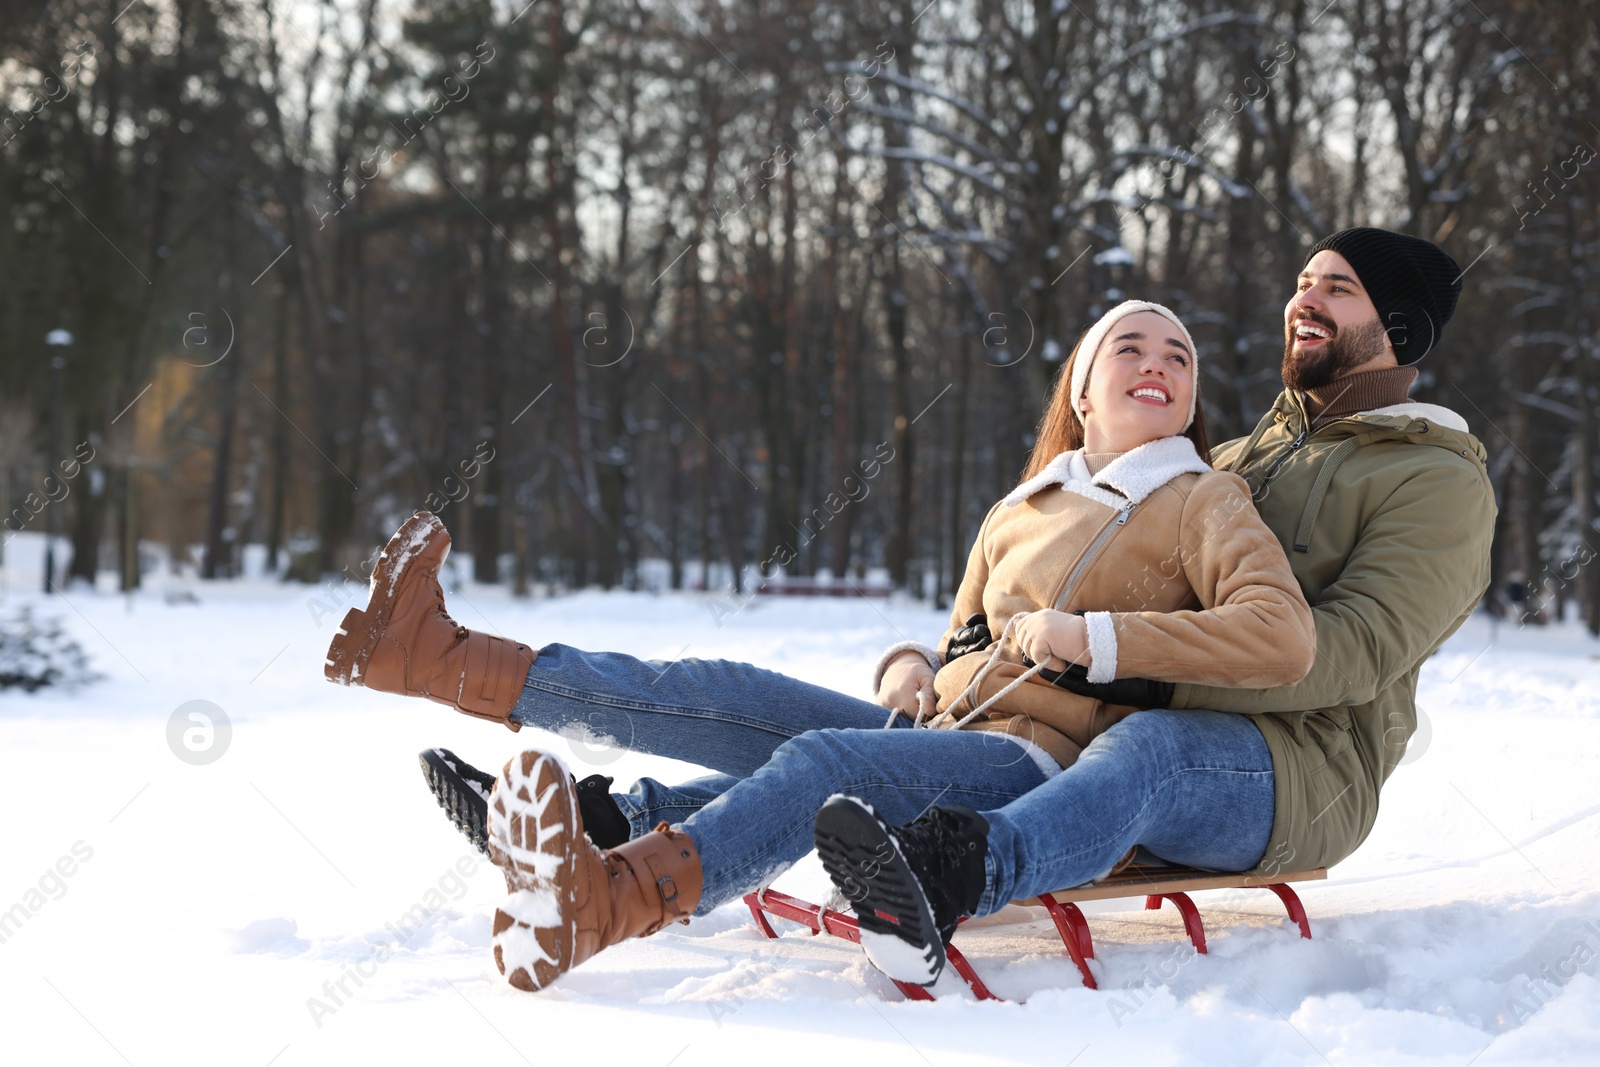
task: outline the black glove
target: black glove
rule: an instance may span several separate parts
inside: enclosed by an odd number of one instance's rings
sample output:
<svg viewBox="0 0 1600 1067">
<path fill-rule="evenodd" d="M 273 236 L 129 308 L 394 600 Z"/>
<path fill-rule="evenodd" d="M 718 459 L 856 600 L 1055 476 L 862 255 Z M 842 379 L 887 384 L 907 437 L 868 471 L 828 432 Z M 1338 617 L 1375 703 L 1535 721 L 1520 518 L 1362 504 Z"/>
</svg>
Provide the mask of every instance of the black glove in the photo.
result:
<svg viewBox="0 0 1600 1067">
<path fill-rule="evenodd" d="M 943 657 L 946 664 L 960 656 L 985 649 L 992 643 L 993 639 L 987 624 L 986 616 L 981 613 L 974 613 L 967 619 L 965 624 L 953 632 Z"/>
<path fill-rule="evenodd" d="M 1106 683 L 1092 683 L 1087 680 L 1087 667 L 1077 664 L 1069 664 L 1063 671 L 1041 670 L 1039 676 L 1059 687 L 1074 693 L 1102 701 L 1106 704 L 1144 709 L 1162 709 L 1170 707 L 1174 692 L 1174 683 L 1138 678 L 1117 679 Z M 1025 667 L 1033 667 L 1035 662 L 1024 654 L 1023 663 Z"/>
</svg>

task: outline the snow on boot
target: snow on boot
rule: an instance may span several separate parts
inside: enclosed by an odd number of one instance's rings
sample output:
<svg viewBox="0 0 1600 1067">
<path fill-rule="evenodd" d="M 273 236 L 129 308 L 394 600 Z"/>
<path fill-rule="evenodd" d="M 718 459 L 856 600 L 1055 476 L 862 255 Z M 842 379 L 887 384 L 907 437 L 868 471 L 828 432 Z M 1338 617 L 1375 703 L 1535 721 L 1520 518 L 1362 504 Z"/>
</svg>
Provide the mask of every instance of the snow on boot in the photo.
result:
<svg viewBox="0 0 1600 1067">
<path fill-rule="evenodd" d="M 496 779 L 494 775 L 476 768 L 446 748 L 432 748 L 419 753 L 419 761 L 431 792 L 452 823 L 479 852 L 489 856 L 487 821 L 488 802 Z M 593 842 L 604 849 L 625 842 L 631 834 L 631 826 L 608 790 L 614 779 L 596 774 L 575 783 L 581 816 Z"/>
<path fill-rule="evenodd" d="M 472 766 L 447 749 L 432 748 L 419 753 L 419 760 L 431 792 L 454 826 L 465 836 L 477 850 L 488 856 L 487 810 L 488 802 L 495 780 L 494 776 Z"/>
<path fill-rule="evenodd" d="M 852 905 L 859 925 L 860 942 L 874 966 L 895 980 L 925 986 L 932 985 L 943 971 L 949 942 L 960 918 L 976 909 L 986 883 L 984 866 L 988 825 L 979 813 L 961 806 L 933 807 L 905 826 L 887 826 L 865 802 L 838 794 L 827 799 L 814 820 L 814 841 L 825 870 Z"/>
<path fill-rule="evenodd" d="M 585 835 L 575 786 L 558 756 L 533 749 L 509 760 L 496 783 L 490 803 L 490 856 L 506 875 L 509 896 L 496 913 L 492 927 L 495 964 L 513 986 L 530 991 L 542 989 L 601 950 L 626 939 L 651 934 L 670 922 L 689 919 L 698 903 L 704 883 L 698 850 L 689 835 L 661 823 L 655 830 L 609 851 L 594 846 Z"/>
<path fill-rule="evenodd" d="M 418 511 L 400 527 L 383 550 L 371 577 L 369 602 L 365 610 L 350 609 L 329 646 L 324 673 L 330 681 L 409 696 L 424 696 L 473 716 L 501 722 L 516 732 L 521 726 L 510 716 L 536 654 L 525 645 L 465 628 L 448 616 L 437 574 L 450 548 L 450 537 L 440 519 L 428 512 Z"/>
</svg>

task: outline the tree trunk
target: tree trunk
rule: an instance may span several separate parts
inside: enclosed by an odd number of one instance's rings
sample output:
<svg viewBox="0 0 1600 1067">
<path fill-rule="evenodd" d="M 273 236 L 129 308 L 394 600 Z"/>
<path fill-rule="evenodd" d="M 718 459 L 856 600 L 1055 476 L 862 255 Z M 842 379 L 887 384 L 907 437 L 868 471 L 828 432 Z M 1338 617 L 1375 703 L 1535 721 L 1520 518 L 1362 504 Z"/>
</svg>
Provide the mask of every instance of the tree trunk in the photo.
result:
<svg viewBox="0 0 1600 1067">
<path fill-rule="evenodd" d="M 280 417 L 270 421 L 271 478 L 269 492 L 269 512 L 267 538 L 267 568 L 270 573 L 276 573 L 284 537 L 286 496 L 289 479 L 289 427 L 286 420 Z M 275 314 L 273 360 L 274 376 L 272 387 L 275 403 L 280 410 L 288 410 L 289 401 L 288 360 L 289 304 L 293 300 L 291 286 L 283 285 L 279 287 Z"/>
<path fill-rule="evenodd" d="M 141 586 L 141 574 L 139 552 L 140 513 L 139 508 L 140 486 L 140 471 L 138 467 L 130 465 L 123 468 L 121 480 L 121 518 L 120 525 L 121 543 L 120 562 L 121 566 L 120 589 L 126 594 Z"/>
<path fill-rule="evenodd" d="M 201 578 L 208 580 L 233 576 L 236 535 L 230 536 L 229 480 L 237 425 L 238 389 L 242 359 L 241 347 L 245 324 L 244 305 L 236 284 L 235 250 L 240 246 L 236 229 L 231 234 L 221 293 L 225 300 L 224 306 L 234 315 L 231 344 L 220 360 L 201 371 L 215 376 L 218 399 L 218 426 L 211 481 L 208 496 L 208 522 Z M 214 350 L 208 344 L 206 352 Z"/>
</svg>

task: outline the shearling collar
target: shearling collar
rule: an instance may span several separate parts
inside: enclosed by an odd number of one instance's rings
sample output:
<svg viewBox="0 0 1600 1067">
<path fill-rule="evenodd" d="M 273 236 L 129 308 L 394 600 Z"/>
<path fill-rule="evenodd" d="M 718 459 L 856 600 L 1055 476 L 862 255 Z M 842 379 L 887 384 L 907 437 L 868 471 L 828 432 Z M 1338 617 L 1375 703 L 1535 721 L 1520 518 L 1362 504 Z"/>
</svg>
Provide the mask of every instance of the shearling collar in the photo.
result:
<svg viewBox="0 0 1600 1067">
<path fill-rule="evenodd" d="M 1188 436 L 1172 436 L 1151 441 L 1122 455 L 1091 478 L 1081 456 L 1081 450 L 1072 450 L 1059 454 L 1037 474 L 1019 485 L 1002 500 L 1008 506 L 1015 506 L 1042 489 L 1058 483 L 1066 490 L 1115 508 L 1140 503 L 1155 490 L 1181 474 L 1210 472 L 1211 468 L 1200 458 Z"/>
<path fill-rule="evenodd" d="M 1410 401 L 1397 404 L 1365 410 L 1358 414 L 1372 416 L 1393 416 L 1428 419 L 1442 426 L 1462 432 L 1467 432 L 1469 428 L 1465 419 L 1458 413 L 1442 406 L 1416 401 Z"/>
</svg>

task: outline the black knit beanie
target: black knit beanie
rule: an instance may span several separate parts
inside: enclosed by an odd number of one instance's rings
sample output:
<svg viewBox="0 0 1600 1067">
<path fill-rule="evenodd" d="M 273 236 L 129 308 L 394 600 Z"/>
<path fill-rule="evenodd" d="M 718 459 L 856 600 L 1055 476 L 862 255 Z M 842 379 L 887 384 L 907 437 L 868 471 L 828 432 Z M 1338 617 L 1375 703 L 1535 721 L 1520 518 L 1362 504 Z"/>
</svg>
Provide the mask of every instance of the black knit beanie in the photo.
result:
<svg viewBox="0 0 1600 1067">
<path fill-rule="evenodd" d="M 1375 305 L 1380 321 L 1385 325 L 1399 363 L 1405 365 L 1417 362 L 1433 348 L 1453 313 L 1461 290 L 1461 271 L 1455 261 L 1437 245 L 1421 238 L 1375 228 L 1359 227 L 1342 230 L 1316 243 L 1306 262 L 1322 250 L 1332 250 L 1348 260 Z"/>
</svg>

